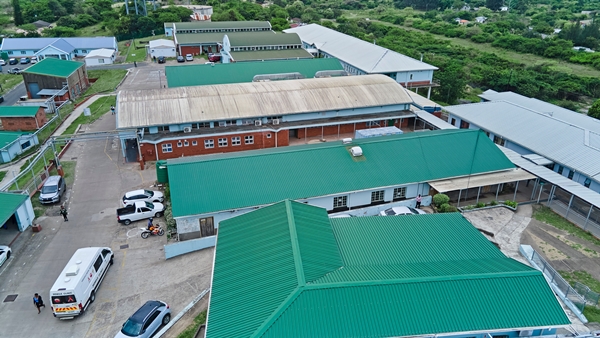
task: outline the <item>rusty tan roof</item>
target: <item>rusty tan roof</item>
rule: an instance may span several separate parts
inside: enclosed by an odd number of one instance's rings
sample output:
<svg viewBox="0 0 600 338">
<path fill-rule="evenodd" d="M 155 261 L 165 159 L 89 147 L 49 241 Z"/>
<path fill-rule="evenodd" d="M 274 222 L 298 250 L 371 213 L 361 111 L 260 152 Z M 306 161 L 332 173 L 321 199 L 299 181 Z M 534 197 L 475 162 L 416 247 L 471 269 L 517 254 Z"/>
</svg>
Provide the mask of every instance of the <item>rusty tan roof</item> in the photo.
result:
<svg viewBox="0 0 600 338">
<path fill-rule="evenodd" d="M 186 123 L 284 115 L 403 104 L 413 102 L 403 87 L 387 76 L 381 75 L 366 75 L 278 81 L 214 85 L 147 90 L 119 91 L 117 102 L 118 113 L 117 128 L 128 128 L 180 124 Z"/>
</svg>

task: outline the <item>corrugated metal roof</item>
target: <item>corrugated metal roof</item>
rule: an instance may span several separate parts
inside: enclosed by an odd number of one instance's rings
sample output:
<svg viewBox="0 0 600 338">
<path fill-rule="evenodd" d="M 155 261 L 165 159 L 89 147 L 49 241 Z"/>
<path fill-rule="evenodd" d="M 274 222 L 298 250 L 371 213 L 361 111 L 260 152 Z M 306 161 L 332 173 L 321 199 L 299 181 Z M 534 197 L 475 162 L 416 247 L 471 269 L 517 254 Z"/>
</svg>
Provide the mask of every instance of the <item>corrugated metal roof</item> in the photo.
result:
<svg viewBox="0 0 600 338">
<path fill-rule="evenodd" d="M 220 223 L 207 325 L 206 337 L 391 337 L 474 331 L 486 331 L 567 325 L 571 324 L 540 272 L 505 256 L 459 213 L 393 217 L 365 217 L 329 219 L 324 209 L 289 201 L 285 201 Z M 307 276 L 313 272 L 305 266 L 324 261 L 316 275 L 331 272 L 312 284 Z M 340 254 L 344 263 L 340 267 Z"/>
<path fill-rule="evenodd" d="M 391 78 L 381 75 L 353 76 L 245 83 L 146 90 L 121 91 L 118 96 L 118 107 L 117 128 L 130 128 L 199 122 L 283 115 L 404 104 L 411 102 L 405 90 Z"/>
<path fill-rule="evenodd" d="M 456 129 L 458 128 L 449 123 L 441 119 L 440 119 L 431 113 L 422 110 L 418 110 L 414 112 L 417 116 L 417 117 L 423 120 L 439 129 Z"/>
<path fill-rule="evenodd" d="M 427 181 L 445 178 L 465 176 L 470 174 L 499 171 L 515 168 L 512 164 L 482 132 L 471 130 L 441 130 L 354 140 L 351 146 L 336 142 L 232 153 L 168 160 L 168 171 L 173 207 L 173 216 L 178 217 L 269 204 L 285 199 L 298 199 Z M 349 147 L 360 145 L 364 155 L 363 160 L 357 162 L 348 151 Z M 265 185 L 265 180 L 251 177 L 265 178 L 270 183 Z M 200 191 L 210 191 L 210 194 L 199 194 Z"/>
<path fill-rule="evenodd" d="M 85 56 L 85 59 L 98 58 L 108 58 L 112 57 L 115 53 L 115 49 L 111 49 L 101 48 L 102 49 L 97 49 L 90 52 Z"/>
<path fill-rule="evenodd" d="M 26 194 L 19 194 L 0 192 L 0 205 L 2 206 L 0 209 L 0 224 L 4 224 L 14 213 L 19 207 L 25 201 L 29 198 Z"/>
<path fill-rule="evenodd" d="M 166 47 L 173 48 L 175 47 L 175 43 L 171 40 L 163 39 L 156 39 L 158 40 L 153 40 L 149 41 L 149 48 Z"/>
<path fill-rule="evenodd" d="M 53 47 L 64 52 L 69 53 L 73 52 L 76 48 L 64 39 L 58 39 L 49 45 L 47 45 Z"/>
<path fill-rule="evenodd" d="M 62 60 L 53 58 L 45 58 L 27 69 L 23 70 L 23 73 L 27 73 L 36 74 L 59 77 L 66 78 L 74 72 L 81 67 L 85 65 L 84 63 L 80 62 L 66 60 Z"/>
<path fill-rule="evenodd" d="M 20 132 L 4 131 L 0 131 L 0 149 L 2 149 L 8 145 L 9 145 L 19 138 L 22 134 L 23 135 L 28 133 Z"/>
<path fill-rule="evenodd" d="M 224 63 L 193 65 L 184 67 L 178 66 L 169 66 L 165 67 L 165 71 L 169 88 L 192 86 L 252 82 L 255 75 L 290 73 L 299 72 L 306 78 L 313 78 L 317 72 L 327 70 L 343 70 L 343 68 L 338 60 L 333 58 L 319 58 L 317 59 L 281 60 L 260 62 Z"/>
<path fill-rule="evenodd" d="M 572 168 L 581 173 L 600 182 L 600 148 L 589 142 L 590 135 L 600 132 L 600 121 L 589 117 L 585 117 L 586 123 L 581 123 L 582 114 L 572 113 L 578 115 L 576 119 L 564 120 L 557 114 L 551 116 L 546 113 L 526 108 L 510 102 L 500 101 L 487 102 L 444 107 L 448 112 L 470 123 L 504 138 L 529 150 L 567 167 Z"/>
<path fill-rule="evenodd" d="M 4 51 L 25 49 L 30 50 L 40 50 L 58 40 L 63 40 L 76 49 L 88 49 L 111 48 L 116 48 L 116 41 L 114 37 L 72 37 L 58 38 L 52 37 L 54 38 L 3 38 L 1 49 Z"/>
<path fill-rule="evenodd" d="M 450 191 L 454 191 L 476 187 L 482 187 L 496 184 L 514 182 L 531 179 L 535 179 L 537 177 L 524 170 L 517 169 L 513 170 L 472 176 L 467 178 L 468 177 L 455 178 L 428 182 L 430 186 L 438 192 L 442 193 Z"/>
<path fill-rule="evenodd" d="M 545 181 L 555 185 L 578 197 L 587 202 L 593 204 L 596 208 L 600 208 L 600 194 L 578 183 L 543 166 L 537 165 L 526 159 L 525 159 L 519 154 L 514 151 L 504 147 L 498 146 L 503 153 L 516 165 L 521 168 L 539 177 Z"/>
<path fill-rule="evenodd" d="M 214 21 L 210 22 L 204 21 L 199 21 L 195 22 L 184 22 L 168 23 L 177 29 L 225 29 L 230 28 L 234 29 L 251 28 L 270 28 L 271 26 L 270 21 Z M 199 34 L 204 34 L 202 33 L 196 33 Z"/>
<path fill-rule="evenodd" d="M 275 50 L 252 51 L 244 52 L 230 52 L 233 61 L 241 62 L 242 61 L 256 61 L 277 60 L 300 59 L 311 59 L 314 57 L 307 50 L 301 49 Z"/>
<path fill-rule="evenodd" d="M 40 107 L 38 106 L 0 106 L 0 117 L 34 117 L 37 113 Z"/>
<path fill-rule="evenodd" d="M 336 31 L 316 24 L 310 24 L 304 26 L 283 30 L 287 33 L 297 33 L 303 42 L 313 45 L 320 50 L 349 64 L 368 73 L 384 73 L 423 70 L 435 70 L 439 68 L 371 43 Z M 352 45 L 352 49 L 347 47 Z"/>
</svg>

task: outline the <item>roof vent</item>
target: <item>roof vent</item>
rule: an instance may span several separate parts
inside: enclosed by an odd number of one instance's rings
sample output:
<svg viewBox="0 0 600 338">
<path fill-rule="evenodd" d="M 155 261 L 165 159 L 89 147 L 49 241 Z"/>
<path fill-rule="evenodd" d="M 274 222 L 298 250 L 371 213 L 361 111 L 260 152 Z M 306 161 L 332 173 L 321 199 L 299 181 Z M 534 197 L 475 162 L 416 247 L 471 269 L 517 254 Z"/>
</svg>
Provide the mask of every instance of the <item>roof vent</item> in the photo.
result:
<svg viewBox="0 0 600 338">
<path fill-rule="evenodd" d="M 66 276 L 76 276 L 78 274 L 79 270 L 79 266 L 77 265 L 72 265 L 67 269 L 66 274 Z"/>
<path fill-rule="evenodd" d="M 352 138 L 343 138 L 342 141 L 343 144 L 348 144 L 352 143 Z"/>
<path fill-rule="evenodd" d="M 350 151 L 353 157 L 358 157 L 363 155 L 363 152 L 361 147 L 357 146 L 350 148 Z"/>
</svg>

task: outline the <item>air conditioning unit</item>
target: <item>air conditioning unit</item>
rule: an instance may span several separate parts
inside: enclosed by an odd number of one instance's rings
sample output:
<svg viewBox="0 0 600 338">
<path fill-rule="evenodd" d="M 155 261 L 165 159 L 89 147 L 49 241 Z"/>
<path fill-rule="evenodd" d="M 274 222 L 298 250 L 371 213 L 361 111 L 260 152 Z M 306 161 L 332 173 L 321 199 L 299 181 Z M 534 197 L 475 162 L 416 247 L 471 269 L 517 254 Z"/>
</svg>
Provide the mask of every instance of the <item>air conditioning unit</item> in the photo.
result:
<svg viewBox="0 0 600 338">
<path fill-rule="evenodd" d="M 350 148 L 350 151 L 353 157 L 358 157 L 363 155 L 363 151 L 362 151 L 361 147 L 357 146 Z"/>
<path fill-rule="evenodd" d="M 342 141 L 343 144 L 348 144 L 352 143 L 352 138 L 343 138 Z"/>
<path fill-rule="evenodd" d="M 192 128 L 190 127 L 184 127 L 183 130 L 184 133 L 190 133 L 192 130 Z"/>
<path fill-rule="evenodd" d="M 254 122 L 255 126 L 260 126 L 262 125 L 262 121 L 260 120 L 255 120 Z"/>
<path fill-rule="evenodd" d="M 280 121 L 279 119 L 273 119 L 272 122 L 273 125 L 279 125 Z"/>
</svg>

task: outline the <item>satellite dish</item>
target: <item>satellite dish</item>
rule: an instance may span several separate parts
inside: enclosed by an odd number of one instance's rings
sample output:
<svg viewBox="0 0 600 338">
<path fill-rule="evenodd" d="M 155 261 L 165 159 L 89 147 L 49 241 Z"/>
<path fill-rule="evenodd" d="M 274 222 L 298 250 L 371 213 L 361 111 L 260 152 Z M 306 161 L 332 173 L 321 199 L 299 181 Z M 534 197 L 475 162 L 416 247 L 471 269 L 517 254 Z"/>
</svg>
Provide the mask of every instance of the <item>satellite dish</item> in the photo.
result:
<svg viewBox="0 0 600 338">
<path fill-rule="evenodd" d="M 227 35 L 225 35 L 223 39 L 223 50 L 227 52 L 228 54 L 230 51 L 230 49 L 231 47 L 229 39 Z"/>
</svg>

